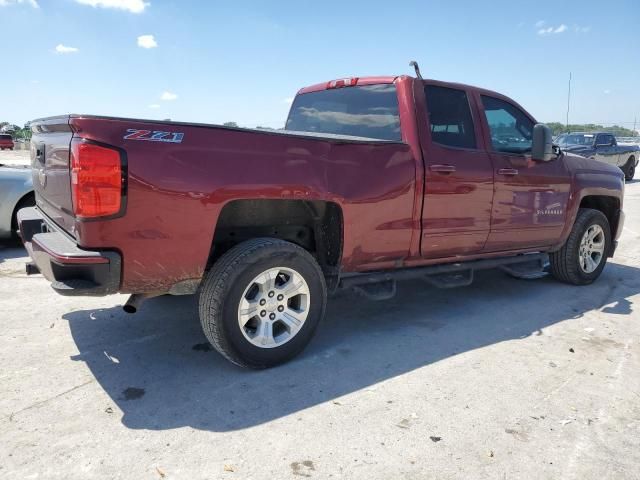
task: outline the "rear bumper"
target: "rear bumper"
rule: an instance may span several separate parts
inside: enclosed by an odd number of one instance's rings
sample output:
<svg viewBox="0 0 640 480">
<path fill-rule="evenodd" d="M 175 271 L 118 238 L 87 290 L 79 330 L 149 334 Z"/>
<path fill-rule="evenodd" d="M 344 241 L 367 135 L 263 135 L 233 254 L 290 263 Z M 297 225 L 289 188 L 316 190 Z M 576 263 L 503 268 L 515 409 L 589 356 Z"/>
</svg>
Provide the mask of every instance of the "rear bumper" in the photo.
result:
<svg viewBox="0 0 640 480">
<path fill-rule="evenodd" d="M 51 223 L 47 221 L 40 211 L 34 207 L 21 209 L 18 213 L 18 220 L 20 232 L 23 242 L 31 258 L 41 273 L 51 282 L 52 288 L 61 295 L 70 296 L 103 296 L 117 292 L 120 286 L 121 264 L 121 257 L 117 252 L 107 251 L 92 251 L 79 248 L 75 242 Z"/>
</svg>

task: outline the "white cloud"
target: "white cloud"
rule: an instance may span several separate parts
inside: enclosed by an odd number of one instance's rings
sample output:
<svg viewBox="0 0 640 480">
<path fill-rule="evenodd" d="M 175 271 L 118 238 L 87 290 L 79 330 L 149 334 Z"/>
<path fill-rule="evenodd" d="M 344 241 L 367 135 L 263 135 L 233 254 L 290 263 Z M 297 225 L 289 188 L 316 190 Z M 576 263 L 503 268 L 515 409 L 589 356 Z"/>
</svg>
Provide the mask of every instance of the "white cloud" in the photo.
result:
<svg viewBox="0 0 640 480">
<path fill-rule="evenodd" d="M 16 4 L 27 4 L 34 8 L 39 8 L 39 6 L 36 0 L 0 0 L 0 7 L 8 6 Z"/>
<path fill-rule="evenodd" d="M 77 3 L 94 7 L 109 8 L 124 10 L 133 13 L 141 13 L 151 4 L 142 0 L 75 0 Z"/>
<path fill-rule="evenodd" d="M 537 34 L 541 36 L 544 36 L 552 34 L 557 34 L 562 33 L 566 31 L 568 27 L 564 24 L 562 24 L 557 27 L 550 26 L 546 28 L 542 28 L 538 29 Z"/>
<path fill-rule="evenodd" d="M 58 44 L 55 48 L 55 52 L 59 54 L 65 54 L 76 53 L 80 50 L 79 49 L 75 47 L 66 46 L 62 44 Z"/>
<path fill-rule="evenodd" d="M 288 97 L 284 99 L 284 103 L 289 104 L 287 105 L 291 105 L 293 102 L 294 98 L 292 97 Z"/>
<path fill-rule="evenodd" d="M 147 108 L 154 109 L 159 109 L 161 106 L 158 104 L 151 104 L 147 106 L 149 107 Z"/>
<path fill-rule="evenodd" d="M 612 92 L 608 89 L 605 89 L 603 93 L 606 95 L 610 94 Z"/>
<path fill-rule="evenodd" d="M 545 21 L 544 20 L 540 20 L 536 22 L 535 25 L 536 28 L 541 28 L 545 23 Z"/>
<path fill-rule="evenodd" d="M 580 33 L 588 33 L 591 29 L 591 27 L 589 26 L 583 26 L 575 25 L 574 28 L 575 32 Z"/>
<path fill-rule="evenodd" d="M 137 37 L 137 45 L 142 48 L 149 49 L 157 47 L 158 45 L 153 35 L 142 35 Z"/>
<path fill-rule="evenodd" d="M 162 93 L 160 99 L 166 101 L 172 101 L 177 99 L 178 98 L 177 94 L 167 91 L 166 91 Z"/>
</svg>

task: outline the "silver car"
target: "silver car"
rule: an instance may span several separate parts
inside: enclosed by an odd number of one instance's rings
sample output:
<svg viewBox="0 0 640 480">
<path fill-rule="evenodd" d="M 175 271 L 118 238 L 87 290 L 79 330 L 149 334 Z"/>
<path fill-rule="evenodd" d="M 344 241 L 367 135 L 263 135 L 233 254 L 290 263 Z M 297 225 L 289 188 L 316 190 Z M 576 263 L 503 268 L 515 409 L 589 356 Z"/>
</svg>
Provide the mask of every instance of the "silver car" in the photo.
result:
<svg viewBox="0 0 640 480">
<path fill-rule="evenodd" d="M 33 190 L 31 169 L 26 166 L 12 166 L 0 165 L 0 239 L 10 238 L 17 231 L 16 213 L 21 208 L 35 205 L 35 199 Z"/>
</svg>

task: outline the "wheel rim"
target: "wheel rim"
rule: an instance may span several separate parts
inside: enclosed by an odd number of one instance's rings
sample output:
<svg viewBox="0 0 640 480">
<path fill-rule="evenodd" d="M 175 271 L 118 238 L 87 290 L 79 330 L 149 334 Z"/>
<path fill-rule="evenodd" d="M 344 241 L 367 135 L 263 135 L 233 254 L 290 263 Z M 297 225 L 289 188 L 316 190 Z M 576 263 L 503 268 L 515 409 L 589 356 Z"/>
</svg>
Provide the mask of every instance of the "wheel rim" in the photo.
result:
<svg viewBox="0 0 640 480">
<path fill-rule="evenodd" d="M 600 264 L 604 256 L 605 248 L 605 238 L 604 231 L 600 225 L 595 224 L 590 226 L 585 232 L 580 243 L 579 256 L 579 261 L 580 267 L 584 272 L 589 274 L 595 271 Z"/>
<path fill-rule="evenodd" d="M 281 346 L 295 337 L 300 331 L 308 316 L 310 304 L 310 293 L 308 285 L 303 276 L 293 269 L 282 267 L 275 267 L 267 270 L 256 276 L 247 286 L 240 300 L 238 311 L 238 321 L 240 329 L 247 340 L 256 347 L 263 348 L 272 348 Z"/>
</svg>

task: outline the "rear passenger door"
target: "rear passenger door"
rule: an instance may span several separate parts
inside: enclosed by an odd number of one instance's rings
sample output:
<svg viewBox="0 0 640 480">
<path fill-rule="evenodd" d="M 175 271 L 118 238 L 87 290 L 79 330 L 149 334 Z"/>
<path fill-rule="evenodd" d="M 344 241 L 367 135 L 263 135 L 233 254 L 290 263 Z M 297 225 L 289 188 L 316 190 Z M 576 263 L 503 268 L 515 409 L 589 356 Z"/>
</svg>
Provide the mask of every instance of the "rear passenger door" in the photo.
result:
<svg viewBox="0 0 640 480">
<path fill-rule="evenodd" d="M 416 82 L 416 108 L 425 168 L 425 179 L 422 222 L 421 255 L 426 258 L 441 258 L 478 253 L 482 251 L 489 233 L 493 192 L 493 180 L 491 160 L 481 144 L 478 113 L 467 91 L 430 82 Z"/>
</svg>

